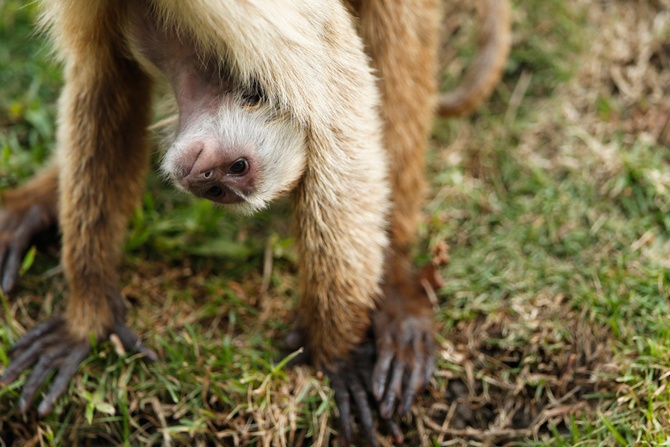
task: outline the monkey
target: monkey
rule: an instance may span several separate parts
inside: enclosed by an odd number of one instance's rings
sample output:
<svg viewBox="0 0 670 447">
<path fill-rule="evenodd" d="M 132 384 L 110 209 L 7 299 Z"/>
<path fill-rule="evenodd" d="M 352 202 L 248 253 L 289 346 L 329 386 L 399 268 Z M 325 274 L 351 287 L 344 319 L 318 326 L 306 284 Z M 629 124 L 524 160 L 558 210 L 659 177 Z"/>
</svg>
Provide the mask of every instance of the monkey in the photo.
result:
<svg viewBox="0 0 670 447">
<path fill-rule="evenodd" d="M 345 443 L 350 439 L 350 399 L 358 407 L 368 441 L 376 446 L 369 394 L 381 419 L 400 438 L 393 414 L 405 415 L 416 393 L 428 382 L 433 368 L 433 308 L 418 286 L 410 257 L 424 189 L 423 154 L 436 97 L 435 65 L 439 19 L 437 0 L 365 1 L 350 3 L 349 10 L 337 1 L 283 0 L 247 4 L 232 0 L 204 1 L 194 4 L 165 0 L 122 2 L 83 0 L 44 0 L 42 18 L 64 63 L 66 81 L 59 104 L 59 124 L 56 153 L 50 165 L 25 185 L 3 194 L 0 221 L 0 283 L 5 292 L 14 288 L 20 260 L 33 235 L 57 223 L 61 229 L 63 269 L 69 286 L 65 312 L 28 332 L 12 349 L 13 362 L 0 377 L 1 384 L 13 381 L 24 369 L 34 368 L 23 389 L 19 410 L 27 411 L 40 384 L 52 370 L 59 369 L 37 412 L 47 415 L 90 350 L 90 335 L 102 340 L 115 332 L 127 349 L 140 351 L 153 360 L 156 356 L 125 323 L 125 308 L 121 297 L 118 273 L 125 229 L 140 194 L 148 162 L 147 129 L 155 77 L 164 76 L 173 89 L 180 112 L 176 134 L 163 159 L 161 172 L 182 190 L 250 214 L 280 195 L 291 193 L 298 254 L 300 325 L 311 361 L 332 379 Z M 356 382 L 359 372 L 372 380 Z"/>
</svg>

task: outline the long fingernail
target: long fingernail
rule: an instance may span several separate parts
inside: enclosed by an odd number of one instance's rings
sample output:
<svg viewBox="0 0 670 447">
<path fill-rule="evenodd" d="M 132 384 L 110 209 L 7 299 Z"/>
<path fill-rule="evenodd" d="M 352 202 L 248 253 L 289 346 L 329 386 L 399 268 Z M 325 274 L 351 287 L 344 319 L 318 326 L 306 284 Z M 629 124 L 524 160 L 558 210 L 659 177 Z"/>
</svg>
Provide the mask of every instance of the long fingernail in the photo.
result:
<svg viewBox="0 0 670 447">
<path fill-rule="evenodd" d="M 393 402 L 389 402 L 388 400 L 384 402 L 383 402 L 380 407 L 380 414 L 382 418 L 389 419 L 392 417 L 392 412 Z"/>
<path fill-rule="evenodd" d="M 158 356 L 156 352 L 151 349 L 141 345 L 138 350 L 140 353 L 144 355 L 146 359 L 153 362 L 158 361 Z"/>
<path fill-rule="evenodd" d="M 52 405 L 48 402 L 44 401 L 39 405 L 38 410 L 38 414 L 42 417 L 47 415 L 51 413 L 52 411 Z"/>
<path fill-rule="evenodd" d="M 377 382 L 379 383 L 375 383 L 374 387 L 373 392 L 375 398 L 378 402 L 381 401 L 381 400 L 383 396 L 384 386 L 383 382 Z"/>
<path fill-rule="evenodd" d="M 9 293 L 10 291 L 13 286 L 14 281 L 9 278 L 5 278 L 2 283 L 2 289 L 3 293 Z"/>
<path fill-rule="evenodd" d="M 409 402 L 404 402 L 402 406 L 398 408 L 398 416 L 403 417 L 406 415 L 409 410 L 411 406 L 411 401 Z"/>
</svg>

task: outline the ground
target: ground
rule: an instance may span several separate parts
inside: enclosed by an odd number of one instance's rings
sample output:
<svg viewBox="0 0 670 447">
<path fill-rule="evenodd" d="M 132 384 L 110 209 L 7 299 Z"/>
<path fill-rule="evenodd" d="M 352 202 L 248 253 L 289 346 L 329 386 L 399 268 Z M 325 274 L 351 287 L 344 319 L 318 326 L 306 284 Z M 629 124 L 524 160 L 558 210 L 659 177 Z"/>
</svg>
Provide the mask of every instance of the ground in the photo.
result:
<svg viewBox="0 0 670 447">
<path fill-rule="evenodd" d="M 439 348 L 436 375 L 402 423 L 409 445 L 647 446 L 670 445 L 670 331 L 668 302 L 670 275 L 670 6 L 669 0 L 529 0 L 513 2 L 513 50 L 502 82 L 491 99 L 469 118 L 436 121 L 428 159 L 431 192 L 427 199 L 416 261 L 449 260 L 440 270 L 446 284 L 436 292 Z M 279 341 L 290 327 L 295 296 L 295 261 L 285 202 L 251 219 L 232 216 L 205 202 L 187 199 L 151 176 L 142 205 L 133 218 L 123 270 L 124 293 L 132 309 L 129 322 L 159 354 L 161 361 L 151 364 L 102 343 L 86 361 L 54 415 L 41 420 L 32 412 L 20 417 L 14 409 L 22 381 L 0 389 L 0 445 L 338 445 L 333 396 L 323 376 L 306 367 L 286 368 Z M 0 0 L 0 189 L 15 186 L 37 169 L 53 145 L 55 103 L 60 82 L 59 70 L 32 29 L 33 6 Z M 8 365 L 7 348 L 25 331 L 63 307 L 64 285 L 54 245 L 29 253 L 19 291 L 0 299 L 0 365 Z M 473 13 L 463 1 L 446 3 L 443 88 L 453 86 L 475 50 Z"/>
</svg>

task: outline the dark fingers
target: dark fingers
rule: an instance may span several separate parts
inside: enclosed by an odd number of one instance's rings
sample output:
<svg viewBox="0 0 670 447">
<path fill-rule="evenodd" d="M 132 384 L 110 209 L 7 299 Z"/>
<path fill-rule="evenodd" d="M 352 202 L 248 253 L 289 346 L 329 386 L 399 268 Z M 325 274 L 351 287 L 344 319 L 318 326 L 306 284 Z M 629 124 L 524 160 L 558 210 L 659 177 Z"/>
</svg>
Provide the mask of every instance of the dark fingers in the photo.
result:
<svg viewBox="0 0 670 447">
<path fill-rule="evenodd" d="M 398 424 L 392 419 L 381 419 L 381 423 L 384 425 L 386 431 L 391 434 L 394 444 L 401 444 L 404 440 L 404 436 Z"/>
<path fill-rule="evenodd" d="M 63 393 L 66 389 L 72 377 L 73 377 L 82 361 L 86 358 L 90 350 L 89 344 L 80 344 L 75 346 L 71 353 L 63 360 L 58 373 L 47 395 L 38 407 L 38 412 L 41 417 L 49 414 L 53 411 L 53 406 L 55 402 Z"/>
<path fill-rule="evenodd" d="M 5 272 L 4 268 L 5 260 L 7 256 L 9 251 L 8 246 L 0 241 L 0 288 L 3 292 L 8 293 L 13 285 L 9 281 L 5 279 Z"/>
<path fill-rule="evenodd" d="M 345 446 L 349 445 L 351 441 L 351 407 L 349 390 L 339 374 L 329 374 L 331 384 L 339 413 L 339 420 L 342 437 L 343 437 Z"/>
<path fill-rule="evenodd" d="M 125 325 L 117 324 L 115 326 L 115 332 L 119 338 L 124 348 L 128 352 L 138 352 L 144 355 L 149 361 L 157 361 L 159 356 L 151 349 L 142 344 L 138 335 Z"/>
<path fill-rule="evenodd" d="M 4 291 L 9 292 L 14 286 L 18 277 L 20 268 L 22 263 L 23 255 L 27 248 L 29 241 L 15 240 L 9 244 L 9 246 L 2 272 L 3 272 L 2 287 Z"/>
<path fill-rule="evenodd" d="M 7 368 L 0 379 L 0 384 L 5 384 L 13 382 L 23 371 L 33 365 L 43 353 L 43 351 L 53 343 L 62 338 L 57 334 L 50 334 L 43 338 L 34 341 L 32 345 L 20 353 Z"/>
<path fill-rule="evenodd" d="M 423 379 L 424 373 L 421 367 L 422 363 L 417 363 L 411 372 L 404 387 L 404 390 L 401 402 L 397 409 L 398 416 L 402 417 L 406 415 L 418 390 L 423 387 Z"/>
<path fill-rule="evenodd" d="M 39 360 L 34 367 L 30 377 L 24 385 L 19 403 L 19 412 L 24 413 L 30 406 L 38 389 L 43 383 L 49 373 L 62 364 L 64 358 L 71 348 L 68 344 L 59 344 L 49 348 L 47 352 L 43 353 Z"/>
<path fill-rule="evenodd" d="M 4 263 L 0 263 L 0 273 L 2 273 L 2 279 L 0 285 L 5 292 L 9 292 L 14 286 L 18 277 L 24 255 L 30 244 L 32 237 L 45 225 L 42 219 L 41 207 L 36 206 L 32 206 L 27 212 L 17 227 L 11 241 L 8 245 L 4 247 L 0 262 L 4 259 Z"/>
<path fill-rule="evenodd" d="M 378 442 L 376 436 L 376 431 L 374 425 L 374 420 L 371 407 L 369 406 L 368 394 L 361 384 L 358 380 L 350 380 L 349 386 L 352 395 L 357 406 L 364 434 L 370 445 L 374 447 L 378 447 Z"/>
<path fill-rule="evenodd" d="M 423 337 L 415 337 L 412 341 L 412 347 L 414 354 L 414 360 L 409 364 L 403 380 L 402 393 L 402 397 L 401 402 L 397 409 L 397 414 L 401 417 L 407 413 L 418 390 L 424 386 L 424 380 L 425 374 L 424 370 L 425 366 L 425 362 L 423 344 Z"/>
<path fill-rule="evenodd" d="M 378 350 L 379 356 L 375 364 L 372 375 L 373 391 L 373 395 L 377 401 L 381 401 L 387 388 L 389 377 L 389 372 L 395 353 L 391 346 L 391 342 L 377 343 L 380 347 Z"/>
<path fill-rule="evenodd" d="M 61 318 L 51 318 L 27 332 L 24 336 L 11 347 L 9 353 L 13 356 L 17 356 L 26 348 L 34 343 L 37 339 L 41 338 L 46 334 L 55 330 L 59 326 L 64 323 Z"/>
<path fill-rule="evenodd" d="M 379 409 L 381 417 L 385 419 L 390 419 L 392 416 L 397 397 L 399 395 L 405 368 L 405 363 L 396 358 L 396 360 L 392 370 L 390 379 L 384 396 Z"/>
</svg>

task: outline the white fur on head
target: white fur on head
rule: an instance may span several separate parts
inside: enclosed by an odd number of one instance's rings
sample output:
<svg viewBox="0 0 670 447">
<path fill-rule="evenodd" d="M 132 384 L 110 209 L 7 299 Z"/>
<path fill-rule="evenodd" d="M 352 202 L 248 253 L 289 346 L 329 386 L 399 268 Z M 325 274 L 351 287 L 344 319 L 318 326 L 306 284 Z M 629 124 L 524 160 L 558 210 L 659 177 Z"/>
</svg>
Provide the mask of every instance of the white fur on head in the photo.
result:
<svg viewBox="0 0 670 447">
<path fill-rule="evenodd" d="M 179 176 L 178 160 L 195 141 L 203 141 L 221 151 L 229 158 L 233 157 L 248 156 L 256 166 L 256 172 L 254 190 L 250 193 L 234 190 L 235 193 L 244 199 L 243 203 L 229 205 L 233 210 L 246 214 L 250 214 L 266 207 L 270 201 L 286 193 L 292 189 L 303 174 L 306 164 L 306 135 L 300 125 L 286 115 L 281 116 L 269 106 L 248 107 L 238 98 L 228 94 L 222 101 L 216 113 L 203 115 L 179 131 L 163 159 L 161 170 L 178 188 L 183 189 L 176 180 Z"/>
</svg>

